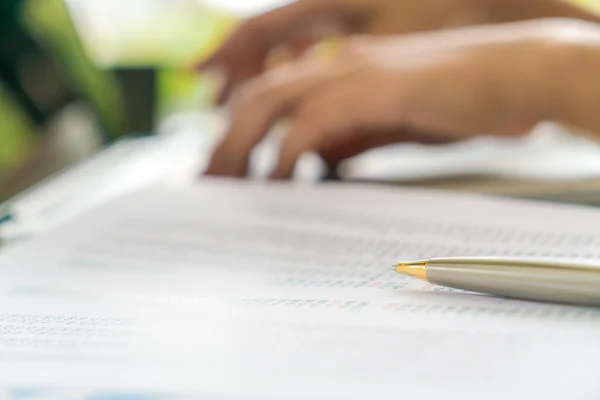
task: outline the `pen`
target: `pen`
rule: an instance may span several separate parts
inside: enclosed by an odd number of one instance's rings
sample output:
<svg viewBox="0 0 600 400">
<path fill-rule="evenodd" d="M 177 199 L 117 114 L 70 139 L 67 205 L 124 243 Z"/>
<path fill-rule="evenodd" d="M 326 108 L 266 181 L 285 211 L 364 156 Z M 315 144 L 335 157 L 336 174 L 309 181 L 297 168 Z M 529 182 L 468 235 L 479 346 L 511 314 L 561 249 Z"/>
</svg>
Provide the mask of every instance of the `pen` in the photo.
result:
<svg viewBox="0 0 600 400">
<path fill-rule="evenodd" d="M 584 305 L 600 306 L 600 264 L 552 261 L 529 259 L 505 258 L 434 258 L 425 260 L 399 263 L 392 267 L 398 273 L 414 277 L 440 286 L 510 298 Z"/>
</svg>

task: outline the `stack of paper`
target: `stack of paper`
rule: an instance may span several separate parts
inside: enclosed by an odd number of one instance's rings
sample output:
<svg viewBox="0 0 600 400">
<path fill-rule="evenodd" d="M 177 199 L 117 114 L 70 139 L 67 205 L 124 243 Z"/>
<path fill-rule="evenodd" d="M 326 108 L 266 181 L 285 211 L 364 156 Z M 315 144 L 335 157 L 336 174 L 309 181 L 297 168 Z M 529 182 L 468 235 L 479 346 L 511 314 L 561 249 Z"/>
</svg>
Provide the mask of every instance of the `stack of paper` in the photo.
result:
<svg viewBox="0 0 600 400">
<path fill-rule="evenodd" d="M 374 399 L 423 398 L 498 399 L 510 396 L 531 399 L 596 399 L 600 397 L 600 310 L 517 301 L 449 290 L 400 276 L 389 269 L 397 260 L 443 256 L 506 256 L 569 257 L 600 260 L 600 212 L 574 207 L 563 207 L 442 192 L 329 184 L 316 186 L 202 180 L 196 187 L 162 186 L 135 192 L 0 255 L 0 384 L 13 388 L 45 388 L 155 393 L 225 399 L 300 399 L 313 398 Z"/>
</svg>

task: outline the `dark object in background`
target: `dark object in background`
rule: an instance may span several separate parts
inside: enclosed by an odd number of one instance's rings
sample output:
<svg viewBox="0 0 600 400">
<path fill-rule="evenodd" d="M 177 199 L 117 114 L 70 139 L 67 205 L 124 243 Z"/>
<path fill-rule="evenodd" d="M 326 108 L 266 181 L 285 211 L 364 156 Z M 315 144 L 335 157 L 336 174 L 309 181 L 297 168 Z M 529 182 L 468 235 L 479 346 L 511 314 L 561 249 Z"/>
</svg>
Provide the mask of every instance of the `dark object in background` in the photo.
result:
<svg viewBox="0 0 600 400">
<path fill-rule="evenodd" d="M 72 24 L 71 18 L 63 0 L 0 0 L 0 114 L 2 130 L 0 137 L 0 202 L 10 197 L 85 156 L 89 156 L 92 148 L 113 141 L 128 131 L 120 88 L 117 80 L 112 73 L 97 68 L 87 55 Z M 87 134 L 72 134 L 83 131 Z"/>
<path fill-rule="evenodd" d="M 57 112 L 67 104 L 77 99 L 77 94 L 69 85 L 64 76 L 60 74 L 53 60 L 48 53 L 41 48 L 19 24 L 12 20 L 1 33 L 0 48 L 0 79 L 13 98 L 37 126 L 42 126 Z"/>
<path fill-rule="evenodd" d="M 140 134 L 148 134 L 155 131 L 156 99 L 157 95 L 156 80 L 156 69 L 151 67 L 146 68 L 140 67 L 135 68 L 115 68 L 113 71 L 119 83 L 123 93 L 124 107 L 127 118 L 127 128 L 129 133 Z"/>
<path fill-rule="evenodd" d="M 93 98 L 93 94 L 76 79 L 77 71 L 70 70 L 64 52 L 48 37 L 40 40 L 40 33 L 36 27 L 27 26 L 23 16 L 28 0 L 0 0 L 0 82 L 10 93 L 37 126 L 43 125 L 67 104 L 74 102 L 83 102 L 97 115 L 99 123 L 108 140 L 117 137 L 123 133 L 114 123 L 105 120 L 104 112 Z M 45 0 L 64 8 L 63 1 Z M 73 49 L 73 53 L 83 53 L 83 49 Z M 62 20 L 55 23 L 60 26 Z M 80 60 L 75 60 L 80 64 Z"/>
</svg>

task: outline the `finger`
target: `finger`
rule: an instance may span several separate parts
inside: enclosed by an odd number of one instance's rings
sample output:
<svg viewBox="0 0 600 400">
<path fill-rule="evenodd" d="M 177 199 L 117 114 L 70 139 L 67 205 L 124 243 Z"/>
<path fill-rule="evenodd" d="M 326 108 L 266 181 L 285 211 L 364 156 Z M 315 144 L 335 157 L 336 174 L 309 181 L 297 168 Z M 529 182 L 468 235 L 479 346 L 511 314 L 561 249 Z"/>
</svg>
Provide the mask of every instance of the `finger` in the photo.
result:
<svg viewBox="0 0 600 400">
<path fill-rule="evenodd" d="M 311 60 L 310 58 L 302 59 L 300 58 L 307 53 L 307 50 L 313 48 L 314 42 L 306 38 L 299 38 L 294 40 L 273 49 L 269 55 L 265 50 L 257 49 L 243 59 L 225 65 L 221 68 L 230 72 L 226 75 L 222 86 L 216 98 L 216 104 L 220 106 L 224 105 L 232 97 L 233 93 L 251 79 L 267 71 L 298 62 L 304 63 Z M 317 60 L 326 59 L 325 57 L 313 57 L 312 61 Z"/>
<path fill-rule="evenodd" d="M 315 21 L 302 30 L 295 36 L 290 38 L 282 44 L 287 47 L 296 58 L 302 57 L 308 54 L 316 59 L 330 59 L 337 51 L 340 45 L 340 38 L 348 36 L 350 33 L 349 29 L 345 27 L 342 21 L 331 18 L 327 18 L 320 21 Z"/>
<path fill-rule="evenodd" d="M 304 58 L 303 56 L 311 49 L 314 43 L 301 40 L 296 40 L 284 44 L 278 47 L 271 52 L 266 59 L 264 66 L 265 70 L 271 70 L 296 62 L 300 59 Z"/>
<path fill-rule="evenodd" d="M 223 106 L 227 101 L 238 84 L 236 78 L 227 77 L 218 92 L 215 100 L 215 104 L 219 106 Z"/>
<path fill-rule="evenodd" d="M 369 102 L 368 97 L 362 83 L 356 83 L 352 74 L 302 99 L 302 101 L 294 115 L 294 120 L 289 133 L 285 138 L 282 144 L 277 165 L 271 175 L 271 179 L 287 179 L 291 178 L 298 160 L 305 152 L 316 151 L 341 132 L 350 132 L 361 128 L 363 124 L 371 122 L 370 117 L 364 112 L 363 101 Z"/>
<path fill-rule="evenodd" d="M 257 52 L 252 54 L 240 63 L 226 65 L 224 68 L 228 73 L 225 78 L 224 83 L 217 97 L 217 105 L 222 106 L 231 98 L 235 91 L 251 78 L 262 73 L 264 69 L 265 55 Z"/>
<path fill-rule="evenodd" d="M 227 102 L 235 90 L 250 78 L 262 73 L 267 60 L 267 56 L 271 49 L 267 42 L 271 41 L 262 38 L 269 29 L 260 29 L 261 23 L 261 18 L 257 17 L 241 24 L 230 36 L 221 47 L 209 57 L 196 65 L 196 70 L 200 72 L 206 72 L 213 69 L 219 70 L 224 72 L 222 84 L 216 95 L 215 104 L 221 106 Z"/>
<path fill-rule="evenodd" d="M 226 78 L 222 87 L 218 94 L 216 104 L 221 106 L 231 99 L 236 91 L 251 79 L 270 70 L 292 63 L 293 57 L 285 47 L 280 47 L 269 56 L 265 53 L 257 51 L 243 59 L 230 63 L 227 67 L 230 72 Z"/>
<path fill-rule="evenodd" d="M 249 157 L 252 150 L 266 135 L 274 122 L 292 108 L 295 103 L 313 89 L 351 73 L 351 66 L 339 67 L 322 63 L 306 63 L 301 65 L 292 65 L 281 68 L 251 82 L 239 95 L 232 105 L 232 111 L 230 127 L 224 138 L 213 155 L 208 171 L 211 174 L 241 176 L 246 173 Z"/>
<path fill-rule="evenodd" d="M 322 141 L 326 131 L 323 126 L 316 123 L 311 118 L 315 116 L 308 116 L 296 119 L 290 131 L 284 140 L 281 146 L 277 165 L 270 175 L 270 179 L 275 180 L 283 180 L 292 178 L 296 164 L 301 155 L 319 147 Z"/>
<path fill-rule="evenodd" d="M 203 72 L 210 69 L 215 67 L 215 65 L 219 64 L 218 60 L 220 59 L 220 55 L 219 52 L 217 52 L 204 59 L 193 64 L 194 69 L 199 72 Z"/>
<path fill-rule="evenodd" d="M 292 39 L 296 36 L 303 36 L 305 41 L 314 43 L 327 35 L 340 31 L 340 23 L 333 16 L 340 3 L 333 1 L 309 0 L 299 0 L 250 19 L 240 24 L 233 32 L 225 42 L 212 56 L 198 64 L 198 68 L 202 69 L 236 59 L 236 55 L 241 55 L 260 50 L 267 54 L 269 50 Z M 309 19 L 311 23 L 303 26 Z M 319 20 L 319 16 L 323 16 L 323 20 Z"/>
<path fill-rule="evenodd" d="M 295 63 L 302 64 L 312 61 L 328 60 L 328 57 L 305 57 L 309 50 L 314 48 L 314 42 L 300 38 L 275 48 L 269 54 L 265 51 L 256 50 L 245 58 L 225 66 L 231 73 L 227 76 L 218 97 L 217 104 L 222 105 L 230 99 L 236 90 L 253 78 L 267 71 L 271 71 L 277 68 L 292 65 Z"/>
<path fill-rule="evenodd" d="M 328 154 L 332 157 L 325 160 L 332 164 L 370 149 L 399 142 L 446 143 L 454 140 L 450 135 L 434 135 L 413 131 L 390 129 L 397 126 L 397 120 L 390 118 L 389 105 L 378 104 L 367 78 L 355 75 L 344 78 L 304 99 L 300 106 L 291 129 L 282 146 L 278 163 L 272 174 L 273 179 L 291 179 L 298 160 L 305 152 L 314 151 L 323 153 L 323 149 L 334 148 L 341 143 L 351 145 L 339 154 Z M 380 132 L 369 136 L 367 133 Z"/>
<path fill-rule="evenodd" d="M 248 66 L 247 69 L 241 70 L 235 70 L 231 71 L 229 75 L 225 79 L 220 89 L 217 94 L 215 103 L 219 106 L 223 106 L 232 98 L 234 93 L 248 80 L 250 76 L 256 75 L 260 72 L 260 68 L 256 67 Z"/>
<path fill-rule="evenodd" d="M 211 56 L 196 65 L 196 70 L 201 71 L 211 68 L 226 68 L 231 74 L 219 96 L 219 104 L 224 103 L 238 86 L 247 80 L 264 71 L 268 56 L 277 47 L 286 46 L 300 53 L 324 38 L 340 34 L 344 31 L 342 19 L 336 16 L 336 9 L 343 5 L 335 1 L 307 0 L 300 0 L 248 20 L 240 24 L 220 48 Z"/>
</svg>

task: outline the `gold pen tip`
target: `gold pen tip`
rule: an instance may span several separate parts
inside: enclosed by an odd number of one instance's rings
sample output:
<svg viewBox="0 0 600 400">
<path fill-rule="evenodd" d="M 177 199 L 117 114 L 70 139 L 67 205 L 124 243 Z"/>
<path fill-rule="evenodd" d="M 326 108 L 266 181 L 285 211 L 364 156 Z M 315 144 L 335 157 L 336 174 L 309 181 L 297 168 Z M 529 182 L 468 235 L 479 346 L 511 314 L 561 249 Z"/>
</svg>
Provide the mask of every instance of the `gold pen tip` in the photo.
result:
<svg viewBox="0 0 600 400">
<path fill-rule="evenodd" d="M 427 281 L 427 270 L 428 260 L 419 260 L 421 261 L 400 262 L 391 267 L 398 273 L 406 275 L 423 280 Z"/>
</svg>

